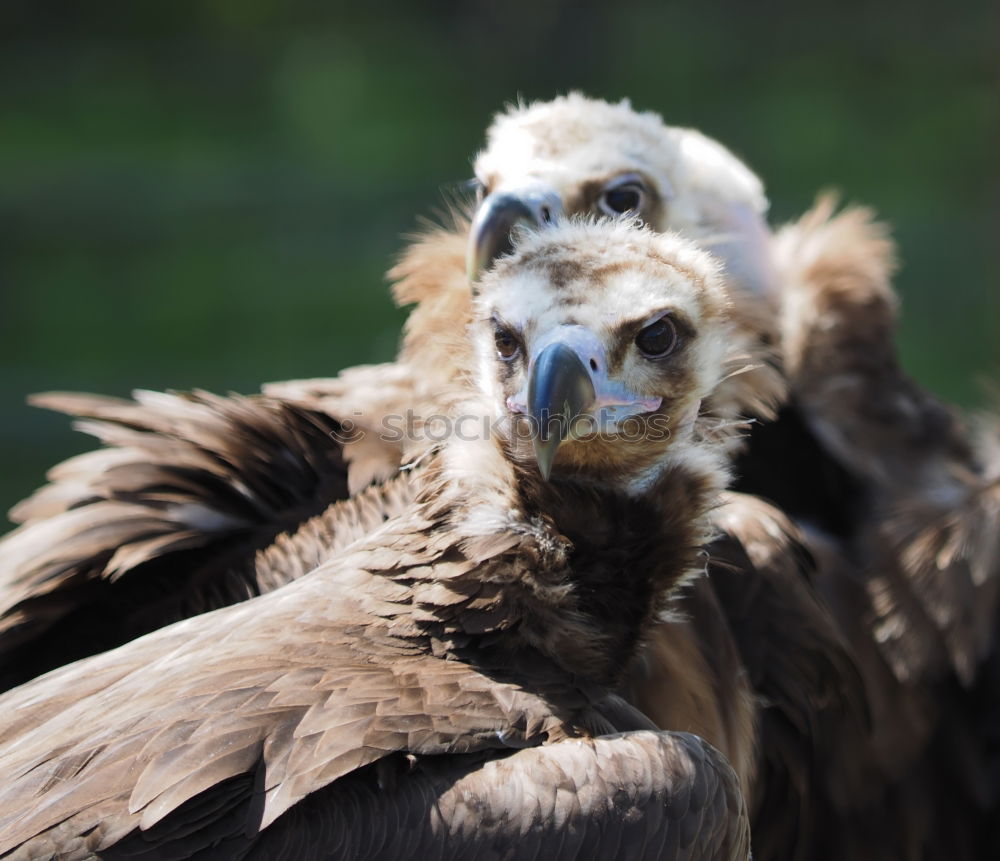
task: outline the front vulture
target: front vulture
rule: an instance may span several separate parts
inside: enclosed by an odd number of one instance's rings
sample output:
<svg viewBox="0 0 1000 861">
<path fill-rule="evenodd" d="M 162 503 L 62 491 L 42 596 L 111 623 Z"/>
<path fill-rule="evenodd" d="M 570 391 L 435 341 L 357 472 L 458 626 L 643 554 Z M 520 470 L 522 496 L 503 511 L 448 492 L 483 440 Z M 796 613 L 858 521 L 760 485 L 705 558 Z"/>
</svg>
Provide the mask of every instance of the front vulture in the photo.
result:
<svg viewBox="0 0 1000 861">
<path fill-rule="evenodd" d="M 704 565 L 700 547 L 712 535 L 709 515 L 725 483 L 725 442 L 716 429 L 707 434 L 696 409 L 722 379 L 730 331 L 728 295 L 710 258 L 677 238 L 617 225 L 569 225 L 524 238 L 517 252 L 482 280 L 473 316 L 474 386 L 453 387 L 448 415 L 489 432 L 451 438 L 401 477 L 413 502 L 339 549 L 332 560 L 268 595 L 181 622 L 28 683 L 0 698 L 0 853 L 9 858 L 164 857 L 298 858 L 506 857 L 515 846 L 552 859 L 619 855 L 634 858 L 735 859 L 749 857 L 747 820 L 736 775 L 719 754 L 693 735 L 661 733 L 614 692 L 642 638 L 675 591 Z"/>
</svg>

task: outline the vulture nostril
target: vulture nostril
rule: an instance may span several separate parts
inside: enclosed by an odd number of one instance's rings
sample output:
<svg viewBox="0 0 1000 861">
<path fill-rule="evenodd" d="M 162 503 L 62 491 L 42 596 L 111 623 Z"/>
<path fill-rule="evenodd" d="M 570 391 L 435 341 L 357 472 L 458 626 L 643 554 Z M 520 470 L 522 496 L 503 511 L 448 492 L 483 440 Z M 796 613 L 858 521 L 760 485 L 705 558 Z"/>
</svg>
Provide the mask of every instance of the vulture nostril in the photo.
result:
<svg viewBox="0 0 1000 861">
<path fill-rule="evenodd" d="M 592 371 L 596 372 L 599 366 L 597 360 L 591 357 L 590 362 L 590 367 Z"/>
<path fill-rule="evenodd" d="M 549 224 L 552 220 L 552 216 L 550 208 L 547 206 L 542 206 L 540 210 L 540 218 L 542 224 Z"/>
</svg>

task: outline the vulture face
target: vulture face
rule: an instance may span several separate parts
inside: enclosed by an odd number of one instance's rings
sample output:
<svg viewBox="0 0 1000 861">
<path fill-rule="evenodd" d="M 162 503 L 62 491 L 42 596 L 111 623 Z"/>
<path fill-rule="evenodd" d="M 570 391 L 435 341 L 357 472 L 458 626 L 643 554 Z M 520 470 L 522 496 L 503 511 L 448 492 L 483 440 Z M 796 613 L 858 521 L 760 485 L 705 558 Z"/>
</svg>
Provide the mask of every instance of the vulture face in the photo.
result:
<svg viewBox="0 0 1000 861">
<path fill-rule="evenodd" d="M 741 287 L 767 297 L 774 282 L 767 248 L 769 233 L 764 218 L 767 204 L 759 178 L 720 144 L 693 130 L 666 126 L 657 114 L 635 112 L 627 101 L 611 104 L 573 94 L 552 101 L 514 109 L 498 117 L 487 133 L 487 146 L 476 158 L 475 168 L 482 199 L 476 213 L 469 244 L 468 267 L 473 278 L 497 257 L 511 250 L 510 228 L 521 221 L 539 226 L 556 221 L 564 214 L 638 218 L 657 231 L 677 230 L 715 253 L 724 261 L 729 278 Z"/>
<path fill-rule="evenodd" d="M 517 237 L 515 253 L 501 260 L 483 279 L 477 302 L 477 341 L 484 379 L 496 387 L 490 393 L 507 430 L 515 456 L 535 457 L 542 475 L 547 478 L 552 470 L 608 477 L 630 484 L 656 471 L 667 453 L 688 437 L 702 401 L 720 381 L 727 343 L 728 299 L 713 259 L 673 234 L 658 234 L 624 224 L 572 222 Z"/>
</svg>

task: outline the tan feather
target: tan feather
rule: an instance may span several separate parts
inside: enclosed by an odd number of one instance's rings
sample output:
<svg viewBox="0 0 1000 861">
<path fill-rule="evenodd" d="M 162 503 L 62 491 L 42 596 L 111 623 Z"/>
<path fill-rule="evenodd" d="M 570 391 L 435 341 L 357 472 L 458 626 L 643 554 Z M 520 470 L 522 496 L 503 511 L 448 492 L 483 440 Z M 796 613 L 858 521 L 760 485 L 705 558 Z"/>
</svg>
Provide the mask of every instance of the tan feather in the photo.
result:
<svg viewBox="0 0 1000 861">
<path fill-rule="evenodd" d="M 706 518 L 722 482 L 720 442 L 701 439 L 689 430 L 658 442 L 677 456 L 665 462 L 644 495 L 631 492 L 613 475 L 603 482 L 581 484 L 569 473 L 548 483 L 511 456 L 508 439 L 453 440 L 387 486 L 335 506 L 344 529 L 327 528 L 324 514 L 288 542 L 324 536 L 337 552 L 315 570 L 259 598 L 192 618 L 25 684 L 0 699 L 5 724 L 0 752 L 0 851 L 54 852 L 66 858 L 104 851 L 126 839 L 169 845 L 181 855 L 211 841 L 287 833 L 300 801 L 335 788 L 348 775 L 369 785 L 381 762 L 404 752 L 421 758 L 476 754 L 488 759 L 545 743 L 560 750 L 517 762 L 534 769 L 579 758 L 559 754 L 567 740 L 651 729 L 651 723 L 613 691 L 666 596 L 689 577 L 707 531 Z M 627 734 L 601 761 L 632 760 L 633 767 L 596 779 L 617 787 L 612 806 L 649 815 L 651 830 L 622 828 L 620 840 L 659 841 L 666 857 L 746 857 L 746 819 L 736 777 L 719 756 L 691 737 Z M 596 796 L 574 794 L 554 800 L 558 813 L 540 828 L 558 843 L 582 823 L 576 810 L 594 811 Z M 375 492 L 399 503 L 397 514 L 371 519 Z M 599 233 L 593 228 L 584 238 L 567 229 L 563 241 L 592 241 Z M 617 603 L 611 614 L 603 593 L 614 582 Z M 675 241 L 646 240 L 662 252 Z M 603 821 L 600 813 L 588 813 L 582 825 Z M 667 816 L 648 799 L 667 801 Z M 263 555 L 282 555 L 281 541 Z"/>
</svg>

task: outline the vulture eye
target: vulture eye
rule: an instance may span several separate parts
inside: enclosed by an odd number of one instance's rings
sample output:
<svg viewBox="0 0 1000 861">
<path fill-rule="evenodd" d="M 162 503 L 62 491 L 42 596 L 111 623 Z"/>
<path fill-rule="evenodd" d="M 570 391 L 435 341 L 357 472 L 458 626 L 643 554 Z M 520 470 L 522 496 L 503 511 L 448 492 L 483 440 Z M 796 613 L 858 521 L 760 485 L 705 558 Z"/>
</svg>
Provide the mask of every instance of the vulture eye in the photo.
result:
<svg viewBox="0 0 1000 861">
<path fill-rule="evenodd" d="M 467 189 L 474 194 L 475 202 L 477 208 L 483 201 L 487 194 L 485 185 L 478 177 L 474 177 L 465 183 Z"/>
<path fill-rule="evenodd" d="M 602 194 L 599 203 L 600 209 L 607 215 L 614 216 L 629 213 L 638 214 L 642 209 L 645 194 L 643 186 L 639 182 L 631 181 L 605 190 Z"/>
<path fill-rule="evenodd" d="M 520 351 L 520 345 L 517 339 L 507 330 L 498 326 L 495 329 L 495 343 L 498 355 L 504 361 L 511 361 L 519 355 Z"/>
<path fill-rule="evenodd" d="M 636 337 L 635 342 L 641 354 L 645 357 L 651 359 L 663 358 L 674 350 L 679 340 L 676 326 L 668 315 L 658 319 L 641 330 Z"/>
</svg>

